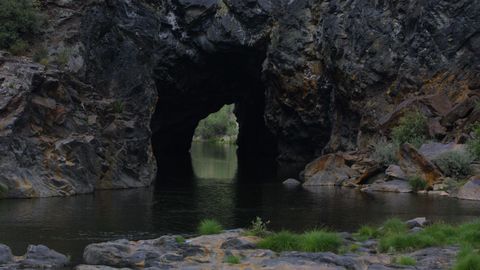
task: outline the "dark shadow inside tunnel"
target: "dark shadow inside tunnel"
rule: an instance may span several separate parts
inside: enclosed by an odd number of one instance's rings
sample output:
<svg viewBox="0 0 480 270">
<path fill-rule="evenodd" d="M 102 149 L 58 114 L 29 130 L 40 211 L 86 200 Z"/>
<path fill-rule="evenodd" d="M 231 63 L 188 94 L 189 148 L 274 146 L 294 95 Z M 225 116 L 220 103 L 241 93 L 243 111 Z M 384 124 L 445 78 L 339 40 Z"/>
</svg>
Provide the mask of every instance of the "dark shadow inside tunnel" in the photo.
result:
<svg viewBox="0 0 480 270">
<path fill-rule="evenodd" d="M 240 51 L 232 51 L 210 55 L 205 55 L 194 63 L 186 60 L 178 62 L 172 67 L 159 66 L 155 71 L 157 92 L 159 96 L 157 106 L 151 122 L 152 134 L 152 145 L 159 169 L 163 175 L 167 171 L 175 171 L 189 174 L 192 166 L 181 166 L 189 163 L 190 156 L 189 152 L 195 130 L 200 121 L 221 108 L 227 104 L 235 104 L 234 112 L 238 122 L 239 130 L 237 141 L 238 162 L 244 164 L 253 163 L 260 158 L 265 159 L 275 160 L 277 153 L 277 141 L 266 125 L 264 117 L 265 103 L 265 87 L 262 81 L 262 66 L 265 56 L 264 52 L 254 50 L 250 51 L 244 49 Z"/>
</svg>

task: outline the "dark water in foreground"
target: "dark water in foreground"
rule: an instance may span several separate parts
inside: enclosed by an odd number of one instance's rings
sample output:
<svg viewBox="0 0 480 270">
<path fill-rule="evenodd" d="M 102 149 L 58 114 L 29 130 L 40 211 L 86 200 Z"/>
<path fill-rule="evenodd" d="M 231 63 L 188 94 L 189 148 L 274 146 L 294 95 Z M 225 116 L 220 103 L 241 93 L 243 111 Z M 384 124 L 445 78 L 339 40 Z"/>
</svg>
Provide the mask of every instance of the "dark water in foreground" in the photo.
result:
<svg viewBox="0 0 480 270">
<path fill-rule="evenodd" d="M 169 173 L 160 176 L 160 182 L 153 188 L 122 191 L 104 191 L 89 195 L 66 198 L 57 198 L 22 200 L 0 200 L 0 242 L 10 246 L 16 255 L 24 254 L 27 244 L 44 244 L 63 253 L 71 255 L 74 261 L 79 262 L 84 247 L 89 243 L 122 238 L 135 239 L 153 238 L 168 233 L 193 233 L 199 221 L 207 217 L 215 218 L 228 228 L 245 227 L 257 215 L 269 221 L 272 229 L 289 229 L 299 231 L 309 228 L 326 226 L 338 230 L 353 230 L 363 223 L 376 224 L 391 216 L 397 216 L 403 219 L 424 216 L 434 220 L 457 222 L 471 219 L 480 216 L 480 203 L 453 199 L 402 194 L 391 194 L 383 193 L 367 194 L 351 189 L 320 188 L 312 189 L 286 189 L 280 183 L 289 172 L 277 176 L 270 164 L 256 160 L 249 164 L 237 164 L 234 146 L 222 146 L 196 142 L 192 149 L 192 162 L 163 165 L 171 169 Z"/>
</svg>

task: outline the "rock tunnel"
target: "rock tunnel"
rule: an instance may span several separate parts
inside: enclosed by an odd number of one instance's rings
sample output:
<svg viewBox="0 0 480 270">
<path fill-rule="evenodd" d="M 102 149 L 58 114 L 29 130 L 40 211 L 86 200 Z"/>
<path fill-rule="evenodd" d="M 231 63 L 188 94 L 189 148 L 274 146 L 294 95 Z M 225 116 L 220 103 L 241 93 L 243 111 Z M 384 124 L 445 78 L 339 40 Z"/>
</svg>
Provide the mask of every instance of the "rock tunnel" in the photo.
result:
<svg viewBox="0 0 480 270">
<path fill-rule="evenodd" d="M 157 76 L 155 82 L 159 98 L 151 124 L 153 149 L 160 168 L 168 160 L 178 160 L 188 157 L 194 132 L 200 120 L 217 111 L 226 104 L 235 104 L 235 113 L 239 126 L 239 132 L 237 142 L 238 147 L 237 154 L 240 159 L 247 159 L 251 157 L 266 157 L 275 158 L 277 154 L 277 143 L 275 137 L 266 126 L 264 117 L 265 101 L 265 86 L 262 80 L 262 64 L 265 58 L 265 53 L 257 50 L 247 50 L 243 49 L 204 55 L 197 63 L 186 62 L 182 64 L 177 62 L 176 66 L 166 71 L 164 67 L 159 67 L 154 72 Z M 165 83 L 165 72 L 177 78 Z"/>
</svg>

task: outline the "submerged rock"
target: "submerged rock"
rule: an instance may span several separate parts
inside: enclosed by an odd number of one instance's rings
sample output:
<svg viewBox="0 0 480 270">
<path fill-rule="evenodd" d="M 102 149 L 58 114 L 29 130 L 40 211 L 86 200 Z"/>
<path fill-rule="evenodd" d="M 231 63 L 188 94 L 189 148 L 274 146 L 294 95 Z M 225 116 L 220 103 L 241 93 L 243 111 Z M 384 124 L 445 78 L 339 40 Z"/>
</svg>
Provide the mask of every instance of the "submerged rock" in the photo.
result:
<svg viewBox="0 0 480 270">
<path fill-rule="evenodd" d="M 392 180 L 390 181 L 386 181 L 376 182 L 366 187 L 361 189 L 362 191 L 367 192 L 373 192 L 371 191 L 380 192 L 389 192 L 404 193 L 408 193 L 412 192 L 412 188 L 408 182 L 403 180 Z"/>
<path fill-rule="evenodd" d="M 296 187 L 302 184 L 301 182 L 295 179 L 291 178 L 288 179 L 282 182 L 283 185 L 287 187 Z"/>
</svg>

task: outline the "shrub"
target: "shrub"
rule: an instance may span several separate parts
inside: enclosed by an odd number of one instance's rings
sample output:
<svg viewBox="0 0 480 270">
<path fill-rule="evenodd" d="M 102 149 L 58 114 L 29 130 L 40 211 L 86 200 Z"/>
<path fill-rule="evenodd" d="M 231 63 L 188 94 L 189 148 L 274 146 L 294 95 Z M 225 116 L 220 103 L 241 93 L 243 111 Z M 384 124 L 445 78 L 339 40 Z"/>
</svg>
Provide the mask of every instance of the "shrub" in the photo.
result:
<svg viewBox="0 0 480 270">
<path fill-rule="evenodd" d="M 418 176 L 414 176 L 409 178 L 409 183 L 412 188 L 414 191 L 425 190 L 428 186 L 427 182 L 425 180 Z"/>
<path fill-rule="evenodd" d="M 2 0 L 0 3 L 0 21 L 2 22 L 0 25 L 0 49 L 10 49 L 14 53 L 18 52 L 19 48 L 22 47 L 26 50 L 26 40 L 39 33 L 42 25 L 42 18 L 33 0 Z"/>
<path fill-rule="evenodd" d="M 260 237 L 265 237 L 268 233 L 267 226 L 269 223 L 269 221 L 264 222 L 260 217 L 256 217 L 256 219 L 251 222 L 251 225 L 246 234 L 249 235 Z"/>
<path fill-rule="evenodd" d="M 342 241 L 338 235 L 338 234 L 321 230 L 314 230 L 305 233 L 301 235 L 300 248 L 302 251 L 311 252 L 327 252 L 325 251 L 337 252 L 339 247 L 341 246 Z"/>
<path fill-rule="evenodd" d="M 220 138 L 224 136 L 236 136 L 238 133 L 238 125 L 235 117 L 233 113 L 234 105 L 228 105 L 221 108 L 218 112 L 211 114 L 206 118 L 200 121 L 196 129 L 195 133 L 195 137 L 205 140 L 215 140 Z"/>
<path fill-rule="evenodd" d="M 399 125 L 392 129 L 392 137 L 395 142 L 400 145 L 405 143 L 409 143 L 413 145 L 418 148 L 425 141 L 427 137 L 428 131 L 427 121 L 426 117 L 422 114 L 419 111 L 406 113 L 401 119 L 400 117 Z"/>
<path fill-rule="evenodd" d="M 407 266 L 415 266 L 416 264 L 416 260 L 414 258 L 406 256 L 399 256 L 401 257 L 397 257 L 394 259 L 394 263 L 397 264 Z"/>
<path fill-rule="evenodd" d="M 20 55 L 24 54 L 28 48 L 28 43 L 22 40 L 17 40 L 11 45 L 9 49 L 12 54 L 17 56 Z"/>
<path fill-rule="evenodd" d="M 299 236 L 288 231 L 281 231 L 268 236 L 260 241 L 257 246 L 261 248 L 268 249 L 279 252 L 284 251 L 289 251 L 300 250 L 300 238 Z"/>
<path fill-rule="evenodd" d="M 199 234 L 204 235 L 208 235 L 221 233 L 223 229 L 221 225 L 216 221 L 212 219 L 206 219 L 201 221 L 198 227 L 198 230 Z"/>
<path fill-rule="evenodd" d="M 447 176 L 459 178 L 460 177 L 465 177 L 469 175 L 471 171 L 471 163 L 473 160 L 471 156 L 468 152 L 462 151 L 450 151 L 444 153 L 437 157 L 434 161 L 436 165 L 440 168 L 443 173 Z"/>
<path fill-rule="evenodd" d="M 240 262 L 240 258 L 236 256 L 230 255 L 226 257 L 225 262 L 231 264 L 239 264 Z"/>
<path fill-rule="evenodd" d="M 480 124 L 476 123 L 478 124 L 474 125 L 472 132 L 474 137 L 467 141 L 467 148 L 470 153 L 475 160 L 479 160 L 480 158 Z"/>
<path fill-rule="evenodd" d="M 397 160 L 396 154 L 399 146 L 394 143 L 390 142 L 379 142 L 376 146 L 375 144 L 375 149 L 372 156 L 374 160 L 386 166 L 391 165 L 389 164 L 394 164 L 398 161 Z"/>
</svg>

